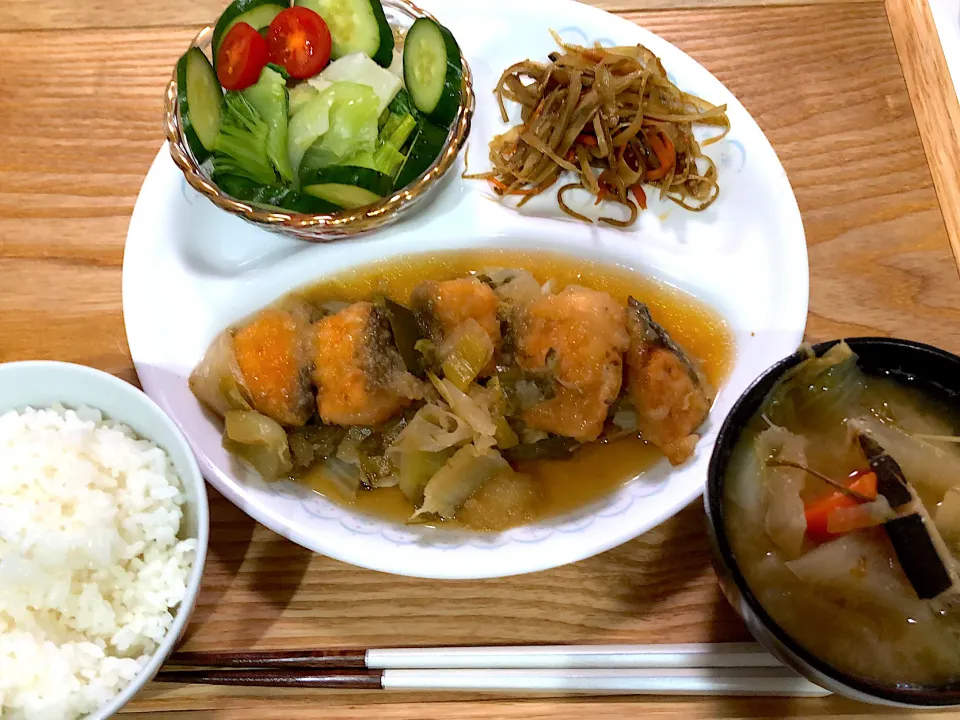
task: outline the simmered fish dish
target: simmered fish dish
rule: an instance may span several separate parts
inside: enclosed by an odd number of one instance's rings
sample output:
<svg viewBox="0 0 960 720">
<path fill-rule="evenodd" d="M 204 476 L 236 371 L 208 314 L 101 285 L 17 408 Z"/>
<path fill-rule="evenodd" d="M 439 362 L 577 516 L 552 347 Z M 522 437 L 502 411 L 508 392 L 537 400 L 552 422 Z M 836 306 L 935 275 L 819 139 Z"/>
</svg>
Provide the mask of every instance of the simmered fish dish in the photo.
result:
<svg viewBox="0 0 960 720">
<path fill-rule="evenodd" d="M 220 334 L 189 379 L 195 396 L 224 419 L 224 445 L 268 478 L 292 477 L 343 503 L 395 519 L 493 531 L 526 523 L 600 497 L 665 455 L 673 465 L 683 463 L 695 450 L 698 429 L 708 415 L 715 383 L 723 378 L 731 343 L 724 324 L 688 298 L 619 270 L 594 268 L 596 279 L 581 271 L 590 264 L 503 253 L 486 254 L 486 263 L 468 253 L 396 264 L 365 275 L 354 273 L 290 295 Z M 686 321 L 684 337 L 695 338 L 701 357 L 685 348 L 652 315 L 660 311 Z M 578 466 L 589 461 L 590 475 L 564 478 L 557 466 Z"/>
</svg>

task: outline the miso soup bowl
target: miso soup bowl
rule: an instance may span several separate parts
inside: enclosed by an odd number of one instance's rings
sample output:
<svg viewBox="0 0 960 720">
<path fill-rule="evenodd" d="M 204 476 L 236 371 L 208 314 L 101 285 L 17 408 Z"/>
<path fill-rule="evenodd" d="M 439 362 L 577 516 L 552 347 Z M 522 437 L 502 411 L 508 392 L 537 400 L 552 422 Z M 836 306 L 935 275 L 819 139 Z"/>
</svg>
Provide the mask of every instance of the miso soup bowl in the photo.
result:
<svg viewBox="0 0 960 720">
<path fill-rule="evenodd" d="M 720 429 L 710 462 L 704 501 L 712 549 L 712 560 L 723 593 L 744 620 L 755 639 L 782 662 L 815 683 L 842 696 L 865 702 L 896 707 L 943 707 L 960 705 L 960 683 L 942 686 L 888 685 L 842 672 L 809 652 L 781 628 L 765 610 L 752 591 L 739 567 L 727 535 L 724 512 L 724 486 L 728 463 L 742 431 L 779 379 L 791 368 L 799 364 L 806 356 L 798 351 L 769 368 L 740 396 Z M 931 346 L 906 340 L 876 337 L 846 338 L 852 350 L 858 355 L 860 368 L 867 373 L 905 379 L 927 386 L 937 393 L 960 393 L 960 357 Z M 818 357 L 841 340 L 833 340 L 812 346 Z"/>
</svg>

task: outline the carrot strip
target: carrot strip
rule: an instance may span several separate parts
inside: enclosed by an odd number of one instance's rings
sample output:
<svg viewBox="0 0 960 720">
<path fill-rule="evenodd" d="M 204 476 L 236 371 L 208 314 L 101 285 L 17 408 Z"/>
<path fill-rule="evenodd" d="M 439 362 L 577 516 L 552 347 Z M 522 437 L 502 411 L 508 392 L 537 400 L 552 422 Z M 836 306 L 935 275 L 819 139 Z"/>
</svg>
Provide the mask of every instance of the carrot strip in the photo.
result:
<svg viewBox="0 0 960 720">
<path fill-rule="evenodd" d="M 639 207 L 643 210 L 647 210 L 647 200 L 645 192 L 640 184 L 636 184 L 631 187 L 631 190 L 636 200 Z"/>
<path fill-rule="evenodd" d="M 658 129 L 658 131 L 647 136 L 648 141 L 657 156 L 660 166 L 647 172 L 646 177 L 647 180 L 657 180 L 665 178 L 676 164 L 676 151 L 673 143 L 667 135 L 663 131 Z"/>
<path fill-rule="evenodd" d="M 596 137 L 592 135 L 581 133 L 576 137 L 575 143 L 579 143 L 586 146 L 593 147 L 598 147 L 598 141 Z"/>
<path fill-rule="evenodd" d="M 857 507 L 860 503 L 838 491 L 818 500 L 813 502 L 805 507 L 805 512 L 808 536 L 815 540 L 825 540 L 835 536 L 827 530 L 829 516 L 837 509 Z M 849 486 L 849 488 L 873 500 L 877 497 L 877 475 L 872 472 L 865 472 L 857 477 Z"/>
</svg>

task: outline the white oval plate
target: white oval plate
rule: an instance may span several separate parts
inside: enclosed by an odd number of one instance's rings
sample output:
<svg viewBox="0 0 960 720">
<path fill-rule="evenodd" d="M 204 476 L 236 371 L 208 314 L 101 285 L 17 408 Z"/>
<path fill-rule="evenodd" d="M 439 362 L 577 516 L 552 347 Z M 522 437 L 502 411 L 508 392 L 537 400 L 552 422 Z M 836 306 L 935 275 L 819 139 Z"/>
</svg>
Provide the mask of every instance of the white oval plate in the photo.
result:
<svg viewBox="0 0 960 720">
<path fill-rule="evenodd" d="M 452 0 L 430 0 L 427 7 L 453 30 L 472 66 L 479 103 L 469 149 L 471 172 L 484 168 L 488 139 L 504 130 L 491 91 L 503 68 L 522 58 L 542 58 L 555 48 L 549 28 L 572 42 L 643 43 L 660 56 L 677 85 L 715 103 L 726 103 L 733 130 L 726 140 L 707 149 L 720 166 L 721 198 L 707 211 L 696 215 L 651 198 L 650 208 L 630 232 L 565 219 L 549 197 L 521 213 L 496 203 L 484 182 L 461 180 L 462 166 L 449 174 L 432 202 L 400 223 L 361 240 L 327 246 L 306 244 L 264 232 L 220 211 L 189 188 L 163 148 L 145 179 L 130 224 L 124 261 L 123 302 L 128 341 L 143 389 L 178 423 L 190 441 L 206 477 L 223 494 L 258 521 L 304 547 L 353 564 L 397 574 L 436 578 L 486 578 L 536 571 L 583 559 L 632 539 L 673 515 L 701 493 L 716 432 L 729 408 L 754 377 L 799 345 L 805 324 L 808 295 L 806 244 L 798 208 L 784 171 L 768 141 L 741 105 L 712 75 L 672 45 L 628 21 L 568 0 L 488 0 L 475 6 Z M 445 248 L 541 248 L 626 266 L 687 291 L 715 307 L 731 325 L 737 344 L 735 363 L 706 424 L 694 457 L 678 469 L 663 463 L 639 476 L 609 497 L 567 516 L 498 534 L 471 534 L 396 525 L 358 515 L 290 482 L 268 484 L 232 460 L 221 447 L 220 426 L 203 411 L 188 389 L 187 378 L 214 336 L 226 326 L 289 291 L 339 270 L 397 255 Z"/>
</svg>

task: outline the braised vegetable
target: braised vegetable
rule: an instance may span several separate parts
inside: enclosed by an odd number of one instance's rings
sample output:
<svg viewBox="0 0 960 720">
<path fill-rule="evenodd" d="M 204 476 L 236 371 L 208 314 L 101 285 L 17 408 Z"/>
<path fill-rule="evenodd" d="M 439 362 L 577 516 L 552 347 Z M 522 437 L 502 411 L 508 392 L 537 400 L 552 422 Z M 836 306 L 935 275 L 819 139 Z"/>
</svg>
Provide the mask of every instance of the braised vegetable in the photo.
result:
<svg viewBox="0 0 960 720">
<path fill-rule="evenodd" d="M 547 459 L 559 459 L 568 457 L 582 444 L 573 439 L 555 435 L 532 443 L 518 444 L 506 451 L 505 456 L 512 462 L 517 462 Z"/>
<path fill-rule="evenodd" d="M 510 466 L 497 451 L 491 448 L 479 450 L 472 443 L 457 451 L 443 467 L 429 480 L 424 489 L 424 502 L 414 514 L 413 519 L 434 515 L 447 519 L 455 517 L 457 509 L 465 502 L 487 481 L 502 472 L 510 470 Z"/>
<path fill-rule="evenodd" d="M 433 478 L 452 456 L 455 451 L 452 447 L 436 452 L 429 452 L 417 450 L 406 451 L 399 455 L 399 486 L 406 497 L 416 506 L 422 505 L 424 495 L 424 489 L 429 481 Z"/>
<path fill-rule="evenodd" d="M 323 425 L 309 425 L 293 430 L 289 435 L 289 444 L 294 468 L 306 469 L 322 461 L 335 456 L 338 447 L 346 432 L 342 427 Z"/>
<path fill-rule="evenodd" d="M 231 410 L 252 410 L 252 396 L 243 379 L 234 350 L 232 333 L 228 330 L 218 335 L 189 377 L 189 386 L 194 396 L 218 415 L 223 416 Z"/>
<path fill-rule="evenodd" d="M 286 433 L 278 423 L 257 412 L 232 410 L 227 412 L 224 418 L 225 430 L 224 445 L 228 449 L 244 458 L 266 479 L 273 479 L 281 477 L 289 473 L 293 467 Z"/>
<path fill-rule="evenodd" d="M 422 362 L 422 356 L 416 349 L 416 344 L 421 338 L 420 329 L 415 315 L 409 308 L 384 296 L 381 300 L 389 322 L 395 343 L 408 371 L 418 377 L 424 377 L 425 371 Z"/>
<path fill-rule="evenodd" d="M 482 371 L 492 361 L 494 349 L 490 338 L 477 322 L 472 319 L 460 325 L 451 341 L 452 347 L 441 365 L 444 378 L 449 380 L 460 391 L 465 392 Z"/>
<path fill-rule="evenodd" d="M 508 121 L 505 99 L 521 105 L 523 122 L 490 141 L 491 172 L 471 176 L 489 180 L 499 196 L 521 196 L 520 205 L 551 187 L 567 171 L 576 179 L 559 187 L 557 200 L 564 213 L 588 223 L 592 220 L 568 207 L 563 194 L 574 188 L 584 189 L 598 199 L 618 203 L 629 211 L 628 221 L 602 216 L 599 221 L 622 227 L 633 225 L 646 198 L 629 192 L 643 183 L 655 185 L 663 196 L 692 211 L 704 211 L 719 195 L 716 164 L 703 152 L 693 133 L 694 124 L 713 125 L 722 131 L 704 144 L 716 141 L 730 129 L 725 106 L 717 106 L 679 89 L 668 77 L 659 58 L 642 45 L 626 47 L 583 47 L 565 44 L 554 34 L 562 52 L 551 54 L 549 63 L 524 60 L 505 69 L 495 89 L 503 121 Z"/>
<path fill-rule="evenodd" d="M 396 453 L 417 452 L 439 452 L 452 447 L 457 447 L 472 439 L 473 431 L 470 425 L 457 415 L 432 403 L 420 408 L 391 446 L 391 452 Z"/>
</svg>

